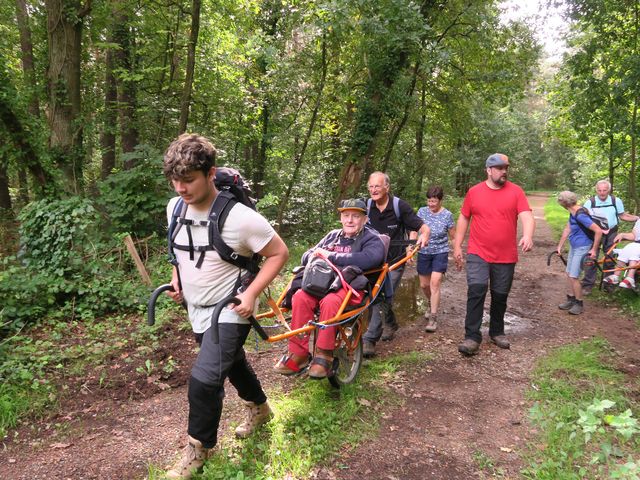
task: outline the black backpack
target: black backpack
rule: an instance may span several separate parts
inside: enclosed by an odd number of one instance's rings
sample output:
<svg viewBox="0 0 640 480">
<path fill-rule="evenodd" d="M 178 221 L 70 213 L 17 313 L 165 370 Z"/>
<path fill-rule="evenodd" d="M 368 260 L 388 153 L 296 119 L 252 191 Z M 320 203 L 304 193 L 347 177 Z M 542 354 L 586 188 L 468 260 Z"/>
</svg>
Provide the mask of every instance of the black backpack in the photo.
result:
<svg viewBox="0 0 640 480">
<path fill-rule="evenodd" d="M 251 278 L 241 282 L 244 287 L 255 277 L 259 270 L 259 264 L 262 257 L 255 253 L 249 257 L 243 256 L 237 253 L 223 241 L 220 233 L 231 209 L 236 203 L 240 203 L 254 210 L 256 201 L 251 197 L 251 191 L 238 171 L 228 167 L 217 167 L 214 183 L 219 192 L 210 209 L 207 221 L 193 221 L 185 218 L 188 205 L 180 198 L 175 205 L 168 231 L 169 262 L 177 267 L 177 261 L 174 250 L 188 251 L 190 255 L 190 260 L 194 260 L 196 251 L 200 253 L 195 268 L 201 268 L 206 251 L 216 250 L 223 260 L 249 272 Z M 194 223 L 208 227 L 209 244 L 202 246 L 193 246 L 190 228 Z M 180 245 L 175 243 L 175 239 L 182 225 L 186 226 L 190 245 Z"/>
<path fill-rule="evenodd" d="M 574 217 L 577 224 L 584 233 L 592 240 L 593 240 L 595 236 L 595 232 L 586 227 L 581 223 L 577 220 L 578 214 L 583 214 L 587 216 L 598 226 L 605 231 L 609 230 L 608 221 L 606 217 L 599 216 L 583 206 L 576 211 L 576 213 Z"/>
<path fill-rule="evenodd" d="M 590 197 L 589 200 L 591 204 L 591 209 L 598 208 L 609 208 L 613 207 L 614 209 L 617 217 L 619 213 L 618 212 L 616 204 L 616 198 L 614 195 L 610 195 L 611 200 L 611 204 L 605 204 L 596 206 L 595 200 L 595 196 Z"/>
</svg>

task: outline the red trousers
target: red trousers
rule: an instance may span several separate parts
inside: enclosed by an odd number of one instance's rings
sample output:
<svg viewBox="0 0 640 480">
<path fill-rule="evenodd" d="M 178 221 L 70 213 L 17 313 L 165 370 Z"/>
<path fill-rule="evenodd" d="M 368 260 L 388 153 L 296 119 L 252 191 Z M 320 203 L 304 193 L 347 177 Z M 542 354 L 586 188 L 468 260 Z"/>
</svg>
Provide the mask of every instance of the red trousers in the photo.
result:
<svg viewBox="0 0 640 480">
<path fill-rule="evenodd" d="M 296 292 L 292 299 L 292 315 L 291 328 L 296 329 L 301 327 L 314 318 L 314 311 L 319 304 L 320 308 L 319 321 L 325 321 L 335 317 L 346 295 L 347 291 L 343 288 L 338 291 L 327 294 L 324 298 L 320 299 L 308 294 L 301 289 Z M 326 350 L 333 351 L 337 332 L 337 327 L 328 327 L 317 330 L 317 339 L 316 343 L 317 347 Z M 289 338 L 289 353 L 306 356 L 309 352 L 309 333 L 302 335 L 297 335 Z M 360 302 L 357 298 L 352 297 L 349 303 L 356 304 Z"/>
</svg>

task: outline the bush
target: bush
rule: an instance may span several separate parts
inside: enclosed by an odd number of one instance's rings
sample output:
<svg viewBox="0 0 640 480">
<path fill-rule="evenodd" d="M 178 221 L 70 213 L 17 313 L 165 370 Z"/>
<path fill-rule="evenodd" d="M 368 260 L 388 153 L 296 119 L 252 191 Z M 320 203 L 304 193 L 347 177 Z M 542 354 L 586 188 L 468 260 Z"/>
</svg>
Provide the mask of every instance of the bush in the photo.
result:
<svg viewBox="0 0 640 480">
<path fill-rule="evenodd" d="M 61 276 L 71 267 L 71 263 L 77 263 L 92 243 L 92 237 L 98 229 L 98 214 L 89 200 L 77 197 L 73 197 L 68 199 L 58 200 L 45 199 L 31 203 L 24 208 L 19 215 L 20 225 L 20 238 L 21 250 L 20 255 L 24 262 L 35 271 L 45 271 Z"/>
<path fill-rule="evenodd" d="M 135 152 L 127 155 L 131 158 L 136 158 L 136 166 L 132 169 L 115 173 L 100 183 L 98 187 L 101 193 L 98 203 L 101 209 L 105 211 L 111 221 L 111 225 L 115 232 L 129 232 L 137 236 L 146 236 L 155 232 L 163 232 L 166 225 L 166 218 L 165 209 L 168 200 L 172 195 L 162 171 L 162 158 L 160 153 L 147 146 L 138 146 Z"/>
</svg>

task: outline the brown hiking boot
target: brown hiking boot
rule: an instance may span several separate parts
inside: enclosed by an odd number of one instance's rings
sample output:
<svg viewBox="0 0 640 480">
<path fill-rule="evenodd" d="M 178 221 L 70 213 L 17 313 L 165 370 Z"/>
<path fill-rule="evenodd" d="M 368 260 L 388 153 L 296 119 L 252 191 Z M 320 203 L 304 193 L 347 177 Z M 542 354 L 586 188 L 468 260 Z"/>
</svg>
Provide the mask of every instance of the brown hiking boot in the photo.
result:
<svg viewBox="0 0 640 480">
<path fill-rule="evenodd" d="M 437 314 L 432 314 L 426 319 L 425 328 L 425 332 L 430 333 L 432 333 L 436 331 L 437 327 Z"/>
<path fill-rule="evenodd" d="M 260 426 L 270 421 L 273 416 L 274 415 L 267 401 L 261 404 L 257 404 L 253 402 L 244 402 L 248 410 L 248 414 L 246 420 L 235 429 L 235 435 L 239 438 L 247 438 Z"/>
<path fill-rule="evenodd" d="M 491 341 L 499 347 L 499 348 L 504 349 L 510 349 L 510 343 L 505 335 L 496 335 L 498 336 L 491 337 Z"/>
<path fill-rule="evenodd" d="M 212 448 L 204 448 L 201 442 L 188 435 L 188 444 L 184 449 L 181 458 L 165 473 L 165 477 L 169 479 L 176 479 L 187 480 L 191 478 L 193 474 L 201 469 L 205 462 L 211 455 L 214 449 Z"/>
<path fill-rule="evenodd" d="M 479 350 L 480 343 L 473 340 L 467 337 L 463 342 L 458 345 L 458 351 L 464 355 L 471 356 L 477 354 Z"/>
</svg>

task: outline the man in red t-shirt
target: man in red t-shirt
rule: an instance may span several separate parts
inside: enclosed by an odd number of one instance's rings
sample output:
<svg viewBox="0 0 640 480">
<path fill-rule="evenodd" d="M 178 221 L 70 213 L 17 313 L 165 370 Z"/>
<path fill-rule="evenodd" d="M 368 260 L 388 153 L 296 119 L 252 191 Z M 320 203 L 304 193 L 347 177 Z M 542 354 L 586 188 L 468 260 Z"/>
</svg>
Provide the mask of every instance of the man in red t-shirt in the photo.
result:
<svg viewBox="0 0 640 480">
<path fill-rule="evenodd" d="M 518 256 L 518 245 L 524 253 L 532 249 L 535 224 L 533 214 L 523 191 L 519 186 L 507 181 L 509 160 L 506 155 L 497 153 L 488 157 L 486 161 L 487 180 L 472 187 L 465 197 L 458 220 L 454 242 L 454 259 L 459 270 L 463 266 L 462 243 L 471 222 L 467 253 L 467 308 L 465 320 L 465 339 L 458 347 L 459 352 L 466 355 L 474 355 L 478 352 L 482 337 L 480 331 L 482 322 L 484 302 L 489 285 L 491 290 L 489 337 L 499 348 L 510 349 L 510 344 L 504 333 L 504 316 Z M 519 217 L 523 227 L 523 237 L 517 243 L 517 223 Z"/>
</svg>

